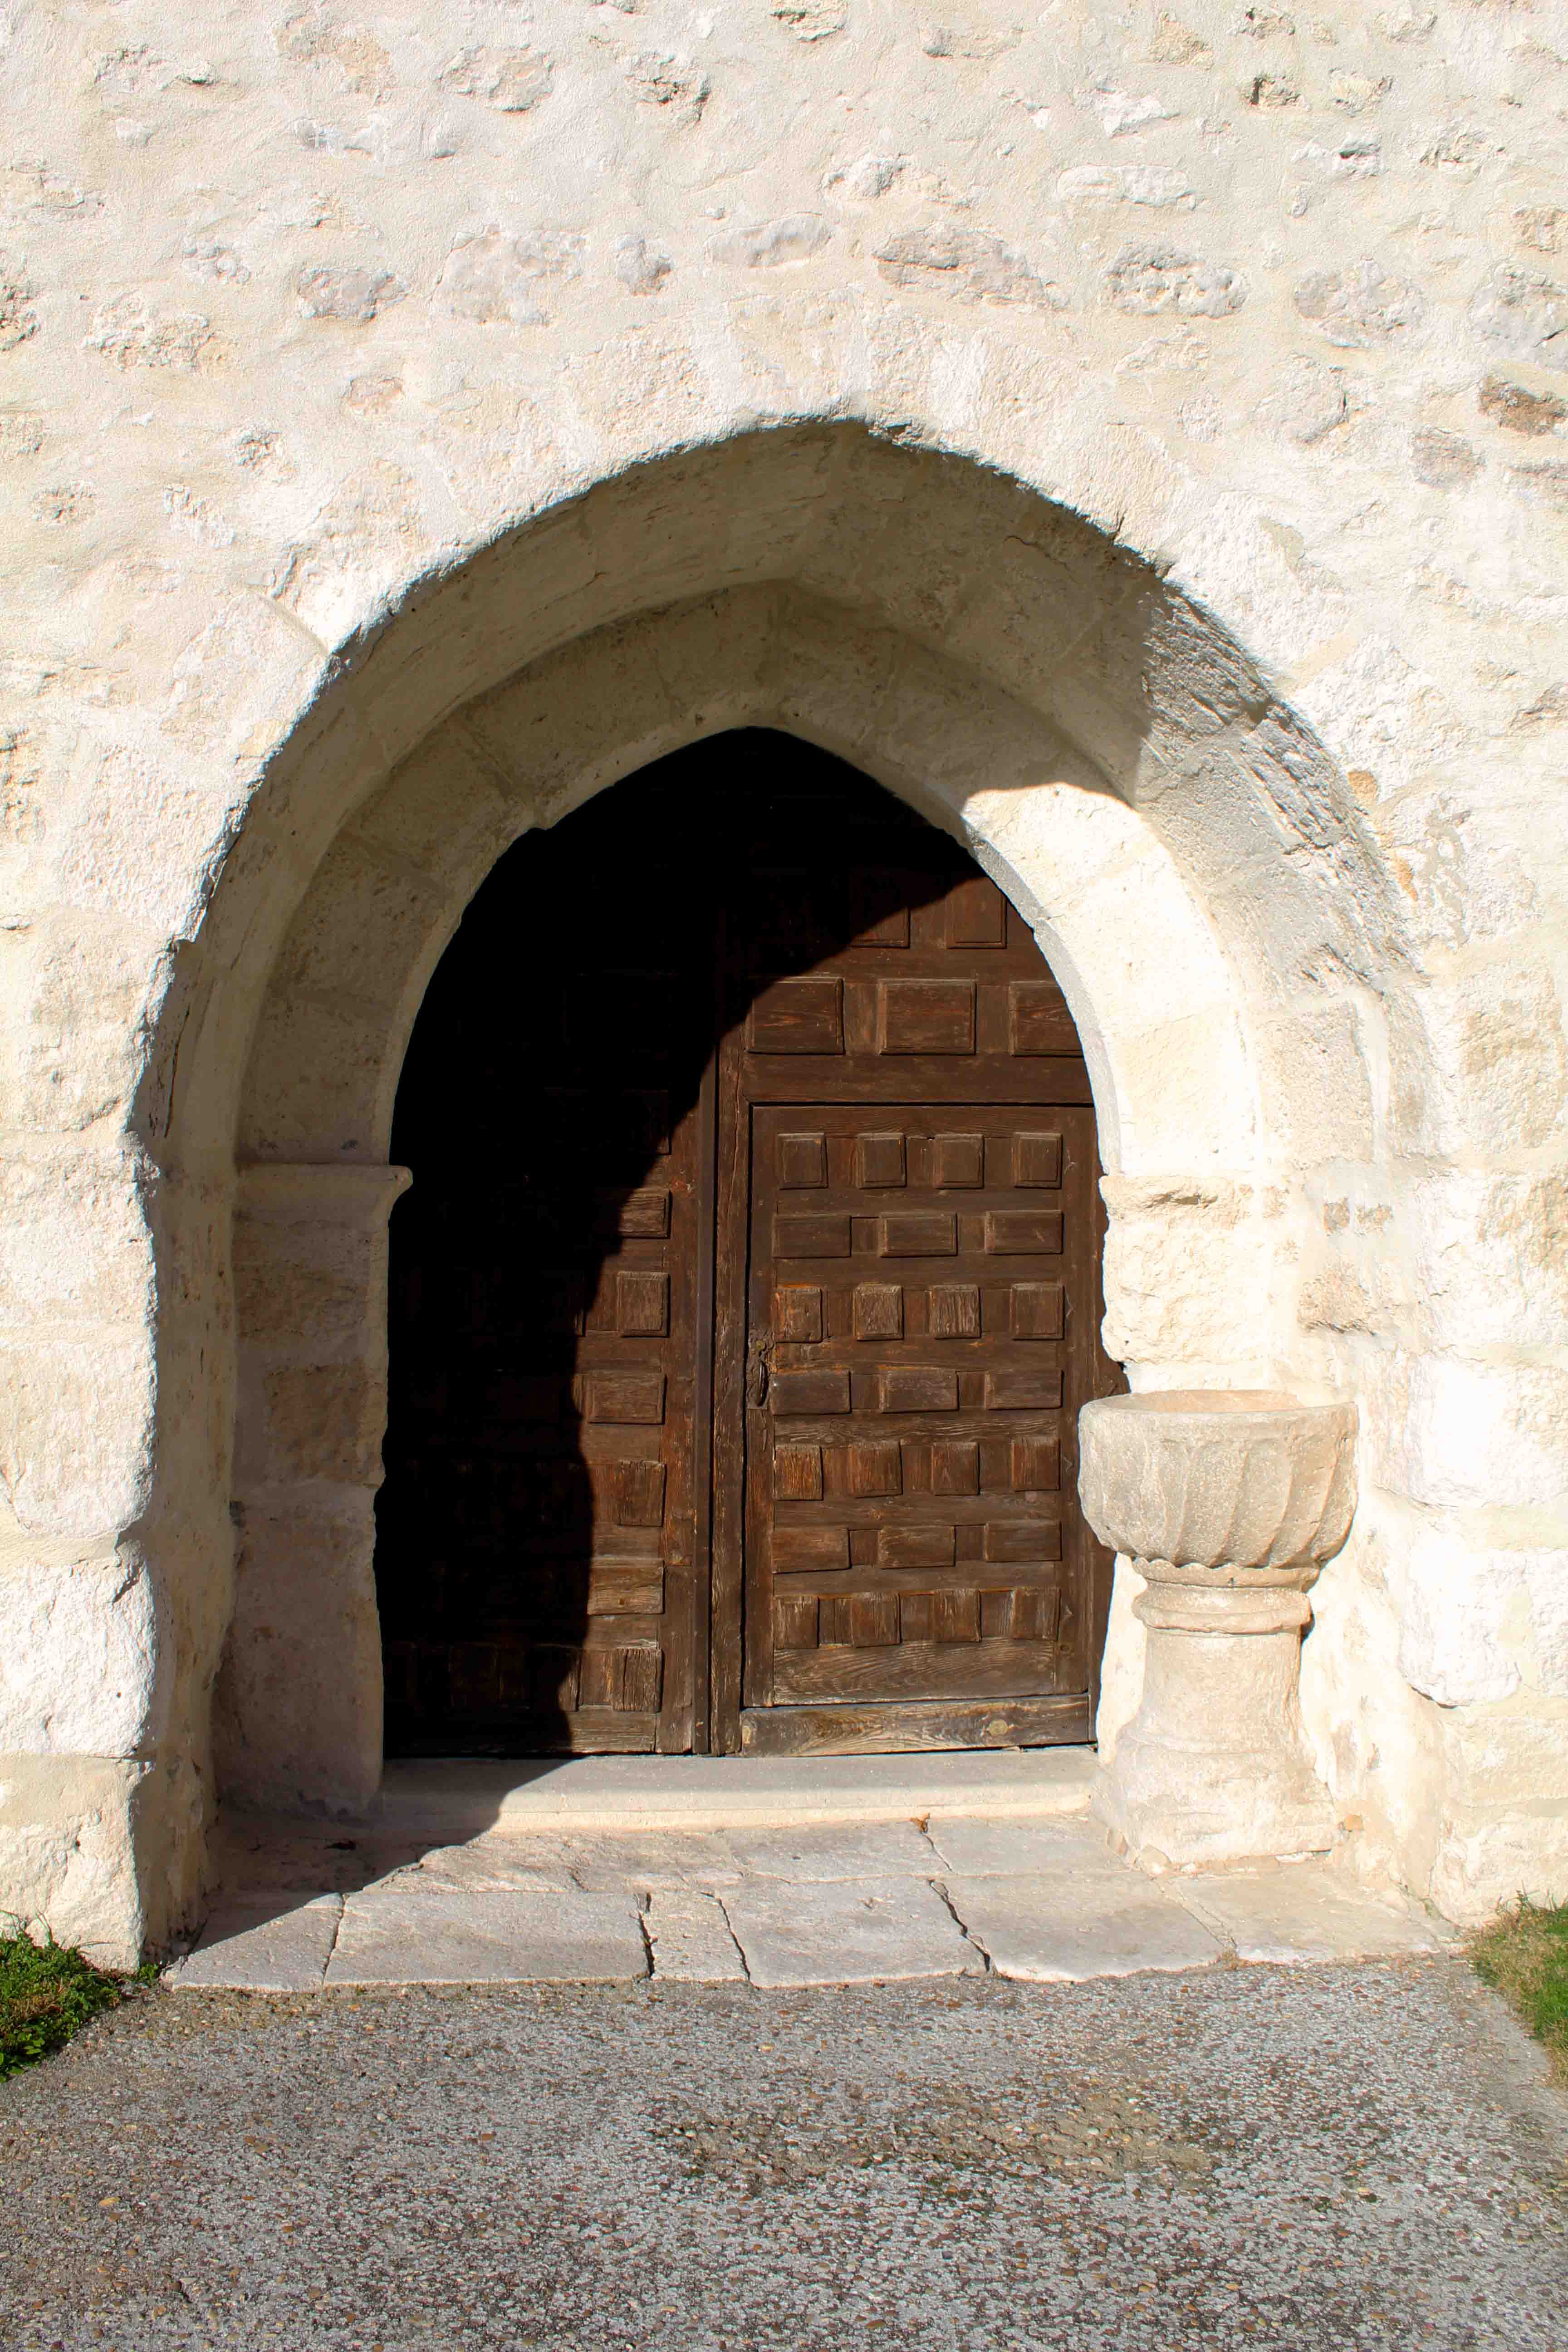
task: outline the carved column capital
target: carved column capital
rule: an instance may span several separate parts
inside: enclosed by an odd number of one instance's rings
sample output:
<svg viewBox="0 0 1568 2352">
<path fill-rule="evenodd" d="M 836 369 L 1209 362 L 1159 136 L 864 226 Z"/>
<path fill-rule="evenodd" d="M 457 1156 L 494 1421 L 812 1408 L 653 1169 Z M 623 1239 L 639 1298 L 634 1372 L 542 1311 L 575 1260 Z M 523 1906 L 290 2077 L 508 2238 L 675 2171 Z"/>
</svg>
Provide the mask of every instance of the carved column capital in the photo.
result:
<svg viewBox="0 0 1568 2352">
<path fill-rule="evenodd" d="M 236 1213 L 262 1223 L 337 1225 L 361 1231 L 373 1231 L 384 1226 L 394 1204 L 414 1180 L 406 1167 L 361 1162 L 296 1162 L 265 1161 L 241 1164 L 236 1171 Z"/>
</svg>

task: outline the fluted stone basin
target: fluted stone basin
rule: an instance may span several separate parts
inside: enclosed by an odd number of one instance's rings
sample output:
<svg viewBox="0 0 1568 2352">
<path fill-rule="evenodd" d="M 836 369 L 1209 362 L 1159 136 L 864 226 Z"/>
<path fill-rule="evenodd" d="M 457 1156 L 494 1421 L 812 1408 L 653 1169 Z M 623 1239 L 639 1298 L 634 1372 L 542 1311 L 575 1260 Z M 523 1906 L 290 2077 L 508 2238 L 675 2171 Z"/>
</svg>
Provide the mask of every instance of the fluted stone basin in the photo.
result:
<svg viewBox="0 0 1568 2352">
<path fill-rule="evenodd" d="M 1355 1407 L 1350 1403 L 1303 1404 L 1280 1392 L 1177 1391 L 1096 1400 L 1080 1413 L 1080 1498 L 1100 1538 L 1119 1553 L 1214 1569 L 1227 1563 L 1245 1569 L 1271 1568 L 1331 1558 L 1346 1541 L 1354 1504 Z"/>
<path fill-rule="evenodd" d="M 1333 1839 L 1333 1809 L 1307 1749 L 1299 1705 L 1300 1638 L 1312 1615 L 1306 1591 L 1347 1538 L 1355 1504 L 1353 1404 L 1306 1404 L 1279 1391 L 1185 1391 L 1095 1400 L 1079 1417 L 1079 1492 L 1087 1518 L 1103 1542 L 1130 1559 L 1147 1585 L 1133 1605 L 1148 1633 L 1142 1697 L 1100 1787 L 1099 1810 L 1144 1859 L 1176 1866 L 1322 1851 Z"/>
</svg>

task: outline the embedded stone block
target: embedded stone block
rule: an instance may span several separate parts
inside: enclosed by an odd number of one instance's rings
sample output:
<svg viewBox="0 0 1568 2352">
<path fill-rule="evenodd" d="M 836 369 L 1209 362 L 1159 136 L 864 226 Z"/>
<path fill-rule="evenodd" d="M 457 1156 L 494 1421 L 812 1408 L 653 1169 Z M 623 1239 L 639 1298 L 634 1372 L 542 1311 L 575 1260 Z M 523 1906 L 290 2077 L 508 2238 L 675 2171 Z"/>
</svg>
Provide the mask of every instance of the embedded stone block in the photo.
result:
<svg viewBox="0 0 1568 2352">
<path fill-rule="evenodd" d="M 131 1754 L 138 1748 L 145 1734 L 154 1685 L 157 1638 L 153 1585 L 145 1560 L 128 1549 L 59 1563 L 29 1549 L 19 1557 L 0 1557 L 0 1617 L 7 1630 L 0 1652 L 0 1752 Z"/>
<path fill-rule="evenodd" d="M 1568 1697 L 1568 1547 L 1489 1543 L 1474 1515 L 1428 1517 L 1409 1539 L 1400 1621 L 1398 1666 L 1413 1688 L 1445 1709 L 1494 1703 L 1510 1698 L 1524 1686 L 1552 1697 Z M 1568 1794 L 1567 1758 L 1560 1775 Z"/>
<path fill-rule="evenodd" d="M 492 772 L 481 765 L 461 736 L 448 731 L 403 763 L 389 781 L 355 815 L 353 828 L 358 838 L 380 854 L 428 875 L 447 892 L 465 889 L 472 874 L 486 870 L 524 826 L 527 819 L 502 798 Z"/>
<path fill-rule="evenodd" d="M 153 1429 L 156 1386 L 153 1332 L 145 1326 L 88 1327 L 79 1334 L 14 1333 L 0 1337 L 0 1482 L 21 1527 L 29 1533 L 90 1541 L 138 1519 L 146 1508 L 153 1477 Z"/>
<path fill-rule="evenodd" d="M 268 1001 L 258 1024 L 247 1083 L 240 1143 L 247 1152 L 288 1154 L 322 1148 L 342 1153 L 363 1149 L 377 1133 L 384 1091 L 389 1113 L 393 1086 L 386 1068 L 387 1017 L 346 1000 L 303 1003 L 283 996 Z"/>
<path fill-rule="evenodd" d="M 0 1754 L 0 1923 L 15 1919 L 37 1938 L 50 1932 L 58 1942 L 77 1946 L 100 1966 L 132 1969 L 140 1963 L 147 1922 L 138 1869 L 136 1813 L 139 1791 L 153 1768 L 145 1762 L 89 1755 L 33 1755 Z"/>
<path fill-rule="evenodd" d="M 1386 1358 L 1366 1374 L 1369 1431 L 1375 1444 L 1371 1458 L 1381 1482 L 1426 1507 L 1474 1510 L 1501 1504 L 1542 1514 L 1559 1526 L 1568 1517 L 1568 1370 L 1549 1360 L 1498 1361 L 1448 1356 L 1404 1354 Z"/>
<path fill-rule="evenodd" d="M 1249 1191 L 1216 1176 L 1142 1183 L 1122 1176 L 1106 1176 L 1101 1187 L 1110 1214 L 1104 1249 L 1106 1310 L 1104 1335 L 1109 1353 L 1129 1362 L 1222 1363 L 1234 1368 L 1252 1350 L 1266 1355 L 1272 1289 L 1270 1257 L 1273 1237 Z"/>
<path fill-rule="evenodd" d="M 385 1405 L 386 1216 L 410 1180 L 407 1170 L 364 1164 L 325 1165 L 271 1162 L 242 1169 L 234 1240 L 235 1293 L 241 1361 L 236 1481 L 244 1489 L 320 1478 L 341 1484 L 379 1485 Z"/>
<path fill-rule="evenodd" d="M 1478 1924 L 1521 1894 L 1539 1903 L 1561 1900 L 1568 1880 L 1568 1706 L 1563 1699 L 1521 1694 L 1505 1706 L 1457 1710 L 1444 1718 L 1448 1769 L 1440 1833 L 1432 1873 L 1431 1897 L 1446 1916 L 1463 1924 Z"/>
<path fill-rule="evenodd" d="M 1516 1150 L 1534 1147 L 1562 1135 L 1564 1109 L 1568 1103 L 1568 1041 L 1564 1035 L 1562 1001 L 1555 975 L 1549 966 L 1509 958 L 1444 982 L 1432 982 L 1421 994 L 1419 1009 L 1439 1087 L 1433 1090 L 1428 1115 L 1438 1150 L 1458 1158 L 1469 1149 L 1486 1152 L 1500 1137 L 1507 1137 Z"/>
<path fill-rule="evenodd" d="M 410 940 L 445 929 L 447 920 L 447 896 L 434 877 L 408 870 L 401 862 L 381 856 L 374 845 L 352 834 L 337 842 L 318 870 L 313 887 L 279 953 L 279 980 L 291 990 L 318 998 L 340 995 L 355 1003 L 395 1006 L 405 981 Z"/>
<path fill-rule="evenodd" d="M 374 1801 L 382 1762 L 383 1697 L 380 1634 L 374 1591 L 373 1500 L 369 1494 L 334 1503 L 253 1500 L 239 1506 L 234 1612 L 214 1701 L 214 1743 L 219 1793 L 247 1806 L 357 1812 Z"/>
<path fill-rule="evenodd" d="M 267 1482 L 282 1484 L 316 1479 L 374 1486 L 381 1483 L 381 1446 L 386 1414 L 385 1376 L 363 1364 L 305 1364 L 275 1368 L 265 1375 Z"/>
</svg>

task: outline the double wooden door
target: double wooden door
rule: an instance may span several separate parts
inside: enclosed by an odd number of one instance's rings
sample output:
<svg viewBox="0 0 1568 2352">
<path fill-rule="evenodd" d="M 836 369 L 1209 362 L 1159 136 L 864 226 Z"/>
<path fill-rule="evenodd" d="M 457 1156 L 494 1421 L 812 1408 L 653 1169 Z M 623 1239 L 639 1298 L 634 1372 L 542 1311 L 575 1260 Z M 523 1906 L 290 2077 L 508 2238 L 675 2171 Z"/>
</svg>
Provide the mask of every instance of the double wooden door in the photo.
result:
<svg viewBox="0 0 1568 2352">
<path fill-rule="evenodd" d="M 1076 1508 L 1076 1410 L 1115 1379 L 1099 1347 L 1100 1233 L 1093 1116 L 1077 1033 L 1026 925 L 958 847 L 845 766 L 779 735 L 727 736 L 630 780 L 501 861 L 432 982 L 405 1066 L 393 1147 L 416 1177 L 393 1222 L 390 1419 L 377 1538 L 390 1748 L 404 1752 L 686 1749 L 788 1752 L 1037 1743 L 1089 1738 L 1110 1567 Z"/>
</svg>

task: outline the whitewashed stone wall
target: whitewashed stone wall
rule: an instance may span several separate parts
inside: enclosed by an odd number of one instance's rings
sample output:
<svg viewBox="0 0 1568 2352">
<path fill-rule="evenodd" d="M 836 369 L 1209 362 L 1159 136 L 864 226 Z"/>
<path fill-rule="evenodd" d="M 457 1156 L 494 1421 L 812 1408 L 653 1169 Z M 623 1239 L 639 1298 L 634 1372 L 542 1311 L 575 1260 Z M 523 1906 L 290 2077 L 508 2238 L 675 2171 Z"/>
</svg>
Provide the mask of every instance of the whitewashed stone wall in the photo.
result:
<svg viewBox="0 0 1568 2352">
<path fill-rule="evenodd" d="M 215 1749 L 239 1794 L 352 1804 L 374 1777 L 378 1712 L 365 1531 L 384 1374 L 378 1304 L 390 1095 L 419 991 L 469 891 L 505 843 L 657 751 L 730 723 L 782 724 L 847 753 L 973 844 L 1041 928 L 1092 1057 L 1109 1174 L 1108 1338 L 1137 1383 L 1265 1378 L 1360 1403 L 1363 1502 L 1351 1548 L 1317 1588 L 1303 1702 L 1355 1859 L 1468 1917 L 1519 1886 L 1568 1885 L 1568 1350 L 1564 517 L 1568 512 L 1568 26 L 1546 5 L 998 6 L 925 13 L 889 0 L 216 9 L 12 3 L 0 16 L 0 476 L 7 515 L 0 751 L 0 1903 L 122 1958 L 198 1904 Z M 1124 1591 L 1114 1611 L 1104 1735 L 1130 1712 L 1141 1666 Z"/>
</svg>

